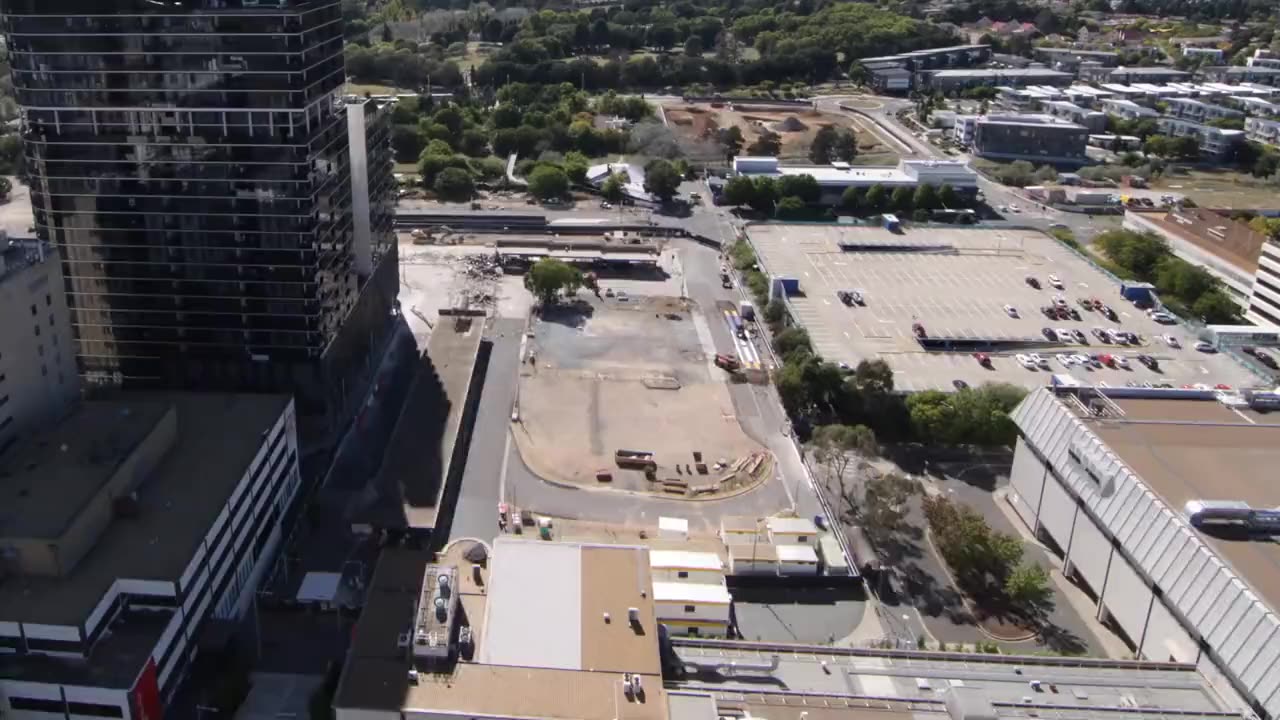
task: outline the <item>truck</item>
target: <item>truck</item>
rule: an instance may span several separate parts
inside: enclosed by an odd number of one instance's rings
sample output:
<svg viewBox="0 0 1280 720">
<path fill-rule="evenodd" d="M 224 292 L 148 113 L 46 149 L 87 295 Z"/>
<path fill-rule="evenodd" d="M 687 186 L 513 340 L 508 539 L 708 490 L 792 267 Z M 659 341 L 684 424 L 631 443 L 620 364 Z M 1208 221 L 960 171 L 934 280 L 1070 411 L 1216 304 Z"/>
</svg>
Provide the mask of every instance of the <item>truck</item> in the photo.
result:
<svg viewBox="0 0 1280 720">
<path fill-rule="evenodd" d="M 1075 194 L 1074 202 L 1079 205 L 1107 205 L 1110 201 L 1111 193 L 1107 192 L 1080 191 Z"/>
<path fill-rule="evenodd" d="M 755 312 L 753 304 L 746 301 L 740 302 L 739 311 L 739 315 L 746 320 L 753 320 L 755 317 Z"/>
<path fill-rule="evenodd" d="M 900 229 L 900 221 L 894 214 L 882 214 L 882 226 L 887 230 L 894 232 L 898 232 Z"/>
</svg>

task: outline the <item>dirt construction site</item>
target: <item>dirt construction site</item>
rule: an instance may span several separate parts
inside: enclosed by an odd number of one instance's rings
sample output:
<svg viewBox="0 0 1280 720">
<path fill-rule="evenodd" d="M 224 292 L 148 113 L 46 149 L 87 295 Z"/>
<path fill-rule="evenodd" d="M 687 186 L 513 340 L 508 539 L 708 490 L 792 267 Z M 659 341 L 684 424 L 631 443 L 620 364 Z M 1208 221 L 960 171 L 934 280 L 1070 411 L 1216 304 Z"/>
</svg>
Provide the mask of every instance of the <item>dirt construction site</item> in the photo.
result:
<svg viewBox="0 0 1280 720">
<path fill-rule="evenodd" d="M 753 107 L 748 105 L 729 105 L 714 107 L 709 104 L 695 104 L 676 102 L 662 106 L 668 125 L 676 131 L 694 140 L 713 139 L 718 130 L 736 125 L 744 135 L 744 147 L 748 147 L 764 133 L 776 133 L 781 142 L 780 158 L 785 161 L 808 161 L 809 148 L 818 130 L 827 125 L 853 129 L 857 133 L 858 155 L 855 162 L 859 164 L 896 164 L 897 154 L 866 129 L 847 116 L 821 112 L 810 108 Z"/>
<path fill-rule="evenodd" d="M 651 493 L 692 499 L 723 497 L 752 488 L 774 475 L 773 456 L 743 432 L 729 392 L 730 375 L 714 365 L 714 347 L 705 318 L 685 300 L 664 296 L 593 297 L 583 291 L 575 303 L 550 309 L 533 322 L 520 372 L 519 415 L 513 434 L 525 463 L 539 476 L 555 482 Z"/>
</svg>

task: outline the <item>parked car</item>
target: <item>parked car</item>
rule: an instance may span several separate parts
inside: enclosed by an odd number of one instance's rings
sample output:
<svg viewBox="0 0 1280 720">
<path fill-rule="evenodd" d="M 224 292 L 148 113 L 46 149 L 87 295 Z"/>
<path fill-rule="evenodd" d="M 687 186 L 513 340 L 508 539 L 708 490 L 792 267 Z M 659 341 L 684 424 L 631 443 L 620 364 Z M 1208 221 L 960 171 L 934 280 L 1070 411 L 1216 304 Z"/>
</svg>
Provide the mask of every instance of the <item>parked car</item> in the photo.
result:
<svg viewBox="0 0 1280 720">
<path fill-rule="evenodd" d="M 1018 318 L 1019 316 L 1017 309 L 1014 306 L 1006 304 L 1003 308 L 1007 315 L 1008 315 L 1012 318 Z"/>
<path fill-rule="evenodd" d="M 1032 353 L 1028 356 L 1036 366 L 1045 369 L 1049 369 L 1049 363 L 1048 359 L 1036 353 Z"/>
<path fill-rule="evenodd" d="M 1109 320 L 1113 321 L 1113 322 L 1117 321 L 1117 315 L 1113 309 L 1106 305 L 1102 305 L 1100 309 L 1104 316 Z"/>
<path fill-rule="evenodd" d="M 990 358 L 986 353 L 977 352 L 973 354 L 974 359 L 982 366 L 988 368 L 992 368 L 992 362 Z"/>
<path fill-rule="evenodd" d="M 1149 369 L 1153 370 L 1158 369 L 1158 362 L 1150 356 L 1145 354 L 1139 354 L 1135 356 L 1139 362 Z"/>
<path fill-rule="evenodd" d="M 1263 364 L 1272 369 L 1278 369 L 1278 364 L 1274 357 L 1268 353 L 1259 350 L 1256 354 L 1256 358 Z"/>
<path fill-rule="evenodd" d="M 1110 337 L 1105 328 L 1099 327 L 1095 327 L 1091 329 L 1092 334 L 1101 342 L 1106 343 L 1111 343 Z"/>
<path fill-rule="evenodd" d="M 1059 353 L 1056 357 L 1057 359 L 1064 367 L 1069 368 L 1075 365 L 1076 363 L 1074 356 L 1068 353 Z"/>
<path fill-rule="evenodd" d="M 1078 343 L 1083 344 L 1087 344 L 1087 338 L 1083 331 L 1077 328 L 1071 331 L 1073 336 Z"/>
<path fill-rule="evenodd" d="M 1064 289 L 1064 285 L 1060 279 L 1054 274 L 1050 274 L 1047 279 L 1050 285 L 1058 289 Z"/>
<path fill-rule="evenodd" d="M 1080 353 L 1072 356 L 1073 359 L 1076 364 L 1087 367 L 1091 365 L 1091 358 L 1089 355 Z"/>
<path fill-rule="evenodd" d="M 917 322 L 912 324 L 912 331 L 915 337 L 922 339 L 926 338 L 927 334 L 924 327 L 921 323 Z"/>
<path fill-rule="evenodd" d="M 1256 347 L 1249 345 L 1243 345 L 1240 349 L 1242 353 L 1252 356 L 1257 357 L 1258 353 Z"/>
<path fill-rule="evenodd" d="M 1056 332 L 1051 328 L 1046 327 L 1042 329 L 1042 333 L 1048 340 L 1053 341 L 1057 341 L 1058 339 Z"/>
<path fill-rule="evenodd" d="M 1175 349 L 1181 347 L 1180 343 L 1174 335 L 1170 334 L 1163 335 L 1163 339 L 1168 346 Z"/>
<path fill-rule="evenodd" d="M 1029 275 L 1025 277 L 1025 282 L 1031 287 L 1035 289 L 1041 289 L 1041 285 L 1038 279 L 1033 276 Z"/>
<path fill-rule="evenodd" d="M 1199 352 L 1212 354 L 1217 352 L 1216 348 L 1211 343 L 1204 341 L 1199 341 L 1194 345 L 1194 349 Z"/>
<path fill-rule="evenodd" d="M 1130 369 L 1130 365 L 1129 361 L 1127 357 L 1123 355 L 1115 355 L 1114 359 L 1117 366 L 1122 369 Z"/>
<path fill-rule="evenodd" d="M 969 388 L 969 386 L 964 380 L 958 379 L 954 379 L 952 383 L 956 390 L 964 390 Z"/>
<path fill-rule="evenodd" d="M 1036 369 L 1036 364 L 1029 355 L 1023 354 L 1017 354 L 1015 357 L 1016 362 L 1025 369 Z"/>
</svg>

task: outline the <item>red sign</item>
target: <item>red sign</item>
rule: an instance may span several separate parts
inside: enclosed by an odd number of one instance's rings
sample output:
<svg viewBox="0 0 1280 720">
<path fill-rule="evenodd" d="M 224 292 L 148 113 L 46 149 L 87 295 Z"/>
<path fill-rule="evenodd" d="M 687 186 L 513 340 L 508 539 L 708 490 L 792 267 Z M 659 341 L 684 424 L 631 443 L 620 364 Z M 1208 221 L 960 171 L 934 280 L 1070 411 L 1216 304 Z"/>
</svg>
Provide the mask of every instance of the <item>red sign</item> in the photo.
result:
<svg viewBox="0 0 1280 720">
<path fill-rule="evenodd" d="M 162 720 L 163 715 L 158 682 L 158 673 L 154 658 L 149 658 L 130 693 L 130 701 L 132 720 Z"/>
</svg>

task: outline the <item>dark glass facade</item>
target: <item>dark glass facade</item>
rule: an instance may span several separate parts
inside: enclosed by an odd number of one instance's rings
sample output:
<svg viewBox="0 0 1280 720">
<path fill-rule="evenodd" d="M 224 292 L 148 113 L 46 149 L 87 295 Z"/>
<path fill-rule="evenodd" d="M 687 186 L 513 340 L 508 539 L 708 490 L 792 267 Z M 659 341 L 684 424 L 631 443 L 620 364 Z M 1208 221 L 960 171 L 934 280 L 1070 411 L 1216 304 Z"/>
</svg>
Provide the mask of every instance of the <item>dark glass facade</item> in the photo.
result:
<svg viewBox="0 0 1280 720">
<path fill-rule="evenodd" d="M 24 123 L 24 141 L 37 234 L 61 247 L 82 375 L 87 381 L 201 389 L 296 390 L 301 411 L 323 412 L 349 390 L 348 374 L 367 370 L 368 354 L 389 326 L 396 285 L 380 278 L 374 259 L 396 261 L 389 222 L 357 264 L 346 104 L 340 98 L 344 80 L 342 17 L 338 0 L 0 0 L 13 80 Z M 371 303 L 386 312 L 355 311 L 366 288 L 380 295 Z M 342 341 L 349 318 L 374 325 L 352 329 L 359 341 Z M 340 360 L 325 357 L 336 342 L 349 346 Z"/>
</svg>

